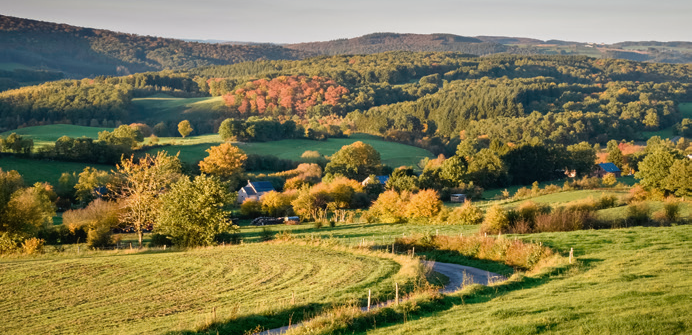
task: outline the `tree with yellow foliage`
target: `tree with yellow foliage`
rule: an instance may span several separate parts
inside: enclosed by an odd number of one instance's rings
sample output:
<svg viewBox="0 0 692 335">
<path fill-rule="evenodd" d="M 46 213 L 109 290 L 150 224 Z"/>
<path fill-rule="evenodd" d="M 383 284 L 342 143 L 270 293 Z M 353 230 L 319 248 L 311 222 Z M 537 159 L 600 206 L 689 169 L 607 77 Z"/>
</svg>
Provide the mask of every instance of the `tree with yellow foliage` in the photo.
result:
<svg viewBox="0 0 692 335">
<path fill-rule="evenodd" d="M 439 197 L 437 191 L 430 189 L 425 189 L 411 196 L 410 200 L 406 206 L 404 213 L 409 219 L 416 220 L 424 220 L 431 219 L 438 215 L 442 209 L 443 204 Z"/>
<path fill-rule="evenodd" d="M 200 170 L 204 173 L 216 175 L 225 180 L 231 181 L 231 187 L 235 187 L 239 179 L 238 178 L 243 171 L 243 165 L 247 158 L 247 155 L 240 149 L 230 143 L 225 143 L 210 148 L 206 151 L 209 155 L 204 160 L 199 163 Z"/>
</svg>

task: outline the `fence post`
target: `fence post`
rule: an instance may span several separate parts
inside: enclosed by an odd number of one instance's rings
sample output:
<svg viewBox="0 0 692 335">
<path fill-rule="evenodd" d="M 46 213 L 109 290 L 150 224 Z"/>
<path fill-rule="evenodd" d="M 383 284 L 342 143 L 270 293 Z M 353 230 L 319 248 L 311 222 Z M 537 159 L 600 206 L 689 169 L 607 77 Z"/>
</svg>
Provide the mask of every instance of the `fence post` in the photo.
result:
<svg viewBox="0 0 692 335">
<path fill-rule="evenodd" d="M 573 248 L 570 248 L 569 259 L 569 263 L 572 264 L 573 254 Z"/>
<path fill-rule="evenodd" d="M 399 305 L 399 288 L 398 283 L 395 283 L 395 301 L 396 305 Z"/>
<path fill-rule="evenodd" d="M 412 258 L 415 257 L 415 247 L 413 247 L 412 250 L 411 256 Z"/>
<path fill-rule="evenodd" d="M 396 253 L 395 252 L 394 249 L 395 245 L 394 241 L 392 244 L 392 254 Z"/>
<path fill-rule="evenodd" d="M 367 310 L 370 311 L 371 301 L 371 291 L 369 288 L 368 293 L 368 299 Z"/>
</svg>

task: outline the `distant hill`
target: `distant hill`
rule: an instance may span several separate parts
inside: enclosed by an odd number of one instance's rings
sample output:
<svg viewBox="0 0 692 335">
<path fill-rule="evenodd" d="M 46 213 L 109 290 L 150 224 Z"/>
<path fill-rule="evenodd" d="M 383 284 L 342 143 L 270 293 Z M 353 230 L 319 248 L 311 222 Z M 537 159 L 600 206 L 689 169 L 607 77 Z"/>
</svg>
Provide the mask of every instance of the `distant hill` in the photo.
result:
<svg viewBox="0 0 692 335">
<path fill-rule="evenodd" d="M 526 54 L 532 52 L 526 48 L 522 49 L 493 42 L 487 42 L 477 38 L 446 34 L 409 34 L 387 33 L 375 33 L 349 39 L 340 39 L 331 41 L 302 43 L 284 45 L 287 48 L 304 52 L 325 55 L 352 54 L 371 54 L 390 51 L 438 52 L 443 51 L 459 52 L 477 55 L 485 55 L 499 53 L 517 53 Z"/>
<path fill-rule="evenodd" d="M 79 27 L 0 15 L 0 63 L 10 63 L 23 65 L 33 69 L 41 69 L 64 73 L 66 77 L 80 78 L 101 75 L 120 75 L 139 72 L 167 69 L 187 69 L 202 66 L 230 64 L 261 59 L 299 59 L 309 55 L 300 51 L 288 49 L 273 44 L 240 45 L 188 42 L 181 40 L 121 33 L 105 30 Z"/>
</svg>

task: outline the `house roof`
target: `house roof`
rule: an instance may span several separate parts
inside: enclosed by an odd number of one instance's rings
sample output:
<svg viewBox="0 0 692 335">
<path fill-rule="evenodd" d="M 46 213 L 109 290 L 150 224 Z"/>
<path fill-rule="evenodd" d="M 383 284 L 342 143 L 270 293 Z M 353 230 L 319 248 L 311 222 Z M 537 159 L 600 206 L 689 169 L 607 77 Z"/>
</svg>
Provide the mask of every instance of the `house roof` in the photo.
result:
<svg viewBox="0 0 692 335">
<path fill-rule="evenodd" d="M 249 186 L 250 186 L 258 193 L 274 191 L 275 190 L 273 186 L 270 182 L 262 181 L 259 181 L 255 182 L 249 182 Z"/>
<path fill-rule="evenodd" d="M 256 195 L 256 194 L 255 190 L 252 187 L 248 186 L 244 186 L 246 187 L 242 187 L 241 190 L 245 191 L 246 194 L 250 196 L 252 195 Z"/>
<path fill-rule="evenodd" d="M 617 172 L 621 172 L 621 171 L 615 164 L 611 163 L 601 163 L 599 164 L 598 164 L 601 168 L 607 172 L 611 172 L 612 173 Z"/>
</svg>

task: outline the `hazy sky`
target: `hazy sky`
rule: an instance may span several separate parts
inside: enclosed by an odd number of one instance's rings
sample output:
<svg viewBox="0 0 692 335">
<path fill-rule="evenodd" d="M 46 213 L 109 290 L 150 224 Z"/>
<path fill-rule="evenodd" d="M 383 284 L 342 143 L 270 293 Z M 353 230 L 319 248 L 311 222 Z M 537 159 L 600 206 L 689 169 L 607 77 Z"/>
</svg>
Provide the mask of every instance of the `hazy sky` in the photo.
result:
<svg viewBox="0 0 692 335">
<path fill-rule="evenodd" d="M 479 0 L 475 1 L 431 0 L 356 0 L 345 1 L 315 0 L 104 0 L 0 0 L 0 14 L 138 34 L 189 39 L 209 39 L 285 43 L 329 40 L 353 37 L 375 32 L 424 33 L 449 33 L 466 36 L 495 35 L 610 43 L 628 40 L 692 41 L 692 0 L 525 0 Z"/>
</svg>

